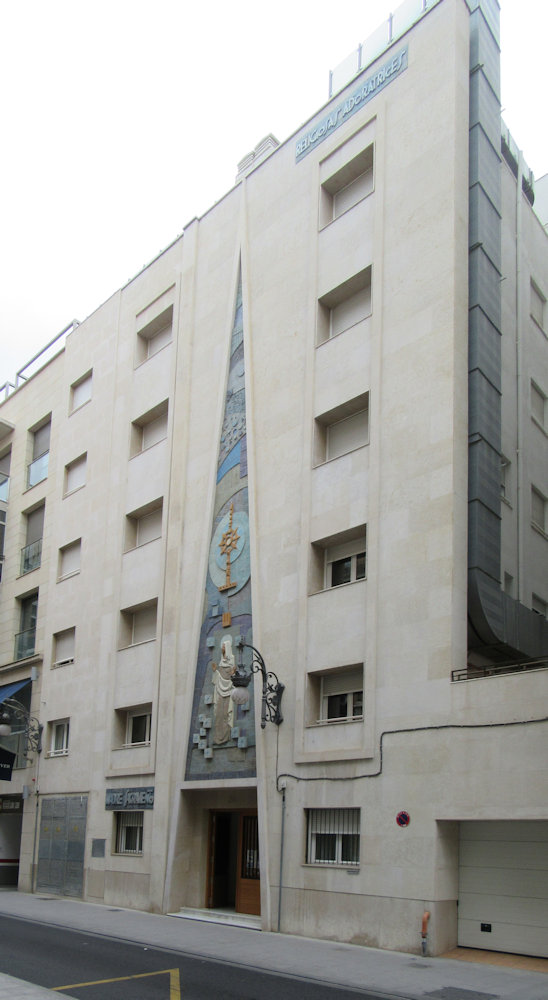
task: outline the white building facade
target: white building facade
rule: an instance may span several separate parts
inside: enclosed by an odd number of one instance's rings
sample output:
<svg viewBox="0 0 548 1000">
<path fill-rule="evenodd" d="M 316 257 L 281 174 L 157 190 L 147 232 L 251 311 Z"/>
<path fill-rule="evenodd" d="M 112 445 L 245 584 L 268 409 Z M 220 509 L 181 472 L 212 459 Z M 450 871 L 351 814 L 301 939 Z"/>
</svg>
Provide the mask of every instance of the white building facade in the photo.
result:
<svg viewBox="0 0 548 1000">
<path fill-rule="evenodd" d="M 67 334 L 62 349 L 0 405 L 0 511 L 5 520 L 0 610 L 0 696 L 8 714 L 14 697 L 43 725 L 42 752 L 24 753 L 24 737 L 0 736 L 1 747 L 17 755 L 11 780 L 0 791 L 0 877 L 24 889 L 161 912 L 232 910 L 254 916 L 263 928 L 418 953 L 424 916 L 429 954 L 462 945 L 546 956 L 548 916 L 547 678 L 548 654 L 548 236 L 532 205 L 534 181 L 500 120 L 497 0 L 440 0 L 405 6 L 372 61 L 361 47 L 362 65 L 315 116 L 280 146 L 271 136 L 241 163 L 236 186 L 140 274 Z M 261 726 L 261 673 L 255 675 L 248 704 L 233 698 L 239 639 L 248 671 L 254 646 L 284 687 L 280 723 Z"/>
</svg>

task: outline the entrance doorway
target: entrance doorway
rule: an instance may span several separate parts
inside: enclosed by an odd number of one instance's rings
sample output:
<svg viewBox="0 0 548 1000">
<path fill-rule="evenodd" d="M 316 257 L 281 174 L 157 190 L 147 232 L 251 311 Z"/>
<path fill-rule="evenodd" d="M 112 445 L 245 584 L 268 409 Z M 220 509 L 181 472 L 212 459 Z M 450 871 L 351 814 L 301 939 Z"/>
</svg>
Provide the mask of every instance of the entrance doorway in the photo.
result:
<svg viewBox="0 0 548 1000">
<path fill-rule="evenodd" d="M 256 810 L 244 810 L 236 811 L 220 810 L 210 812 L 209 839 L 209 868 L 208 873 L 206 907 L 214 909 L 222 909 L 229 908 L 241 913 L 260 915 L 260 888 L 258 822 Z"/>
</svg>

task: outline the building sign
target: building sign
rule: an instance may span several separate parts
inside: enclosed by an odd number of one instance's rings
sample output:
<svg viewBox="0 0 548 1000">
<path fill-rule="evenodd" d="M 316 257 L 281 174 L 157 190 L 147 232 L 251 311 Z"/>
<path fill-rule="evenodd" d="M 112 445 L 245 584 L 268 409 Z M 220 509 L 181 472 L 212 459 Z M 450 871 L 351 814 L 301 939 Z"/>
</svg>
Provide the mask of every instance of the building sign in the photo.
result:
<svg viewBox="0 0 548 1000">
<path fill-rule="evenodd" d="M 152 809 L 154 804 L 154 787 L 145 787 L 141 788 L 125 788 L 107 789 L 106 793 L 105 808 L 113 810 L 135 810 Z"/>
<path fill-rule="evenodd" d="M 0 796 L 0 814 L 11 813 L 9 814 L 23 813 L 23 801 L 21 795 L 8 795 L 6 796 Z"/>
<path fill-rule="evenodd" d="M 359 110 L 387 85 L 407 68 L 408 60 L 408 50 L 406 46 L 372 75 L 366 78 L 354 92 L 299 139 L 296 145 L 296 161 L 298 162 L 316 147 L 336 129 Z"/>
<path fill-rule="evenodd" d="M 11 781 L 13 766 L 16 758 L 16 754 L 3 748 L 0 748 L 0 780 Z"/>
</svg>

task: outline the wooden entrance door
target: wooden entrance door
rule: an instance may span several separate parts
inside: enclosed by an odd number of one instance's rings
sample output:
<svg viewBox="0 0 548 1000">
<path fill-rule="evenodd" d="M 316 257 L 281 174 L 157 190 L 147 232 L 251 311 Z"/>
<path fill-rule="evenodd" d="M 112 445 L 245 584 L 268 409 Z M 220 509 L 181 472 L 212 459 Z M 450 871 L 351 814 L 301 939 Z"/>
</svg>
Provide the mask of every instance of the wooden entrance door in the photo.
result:
<svg viewBox="0 0 548 1000">
<path fill-rule="evenodd" d="M 260 915 L 260 880 L 259 857 L 258 820 L 256 811 L 245 811 L 240 813 L 239 820 L 238 853 L 237 852 L 238 865 L 236 883 L 236 912 Z"/>
<path fill-rule="evenodd" d="M 210 908 L 234 908 L 237 912 L 260 915 L 260 884 L 258 826 L 256 809 L 242 811 L 212 811 L 210 815 L 208 871 L 206 905 Z"/>
</svg>

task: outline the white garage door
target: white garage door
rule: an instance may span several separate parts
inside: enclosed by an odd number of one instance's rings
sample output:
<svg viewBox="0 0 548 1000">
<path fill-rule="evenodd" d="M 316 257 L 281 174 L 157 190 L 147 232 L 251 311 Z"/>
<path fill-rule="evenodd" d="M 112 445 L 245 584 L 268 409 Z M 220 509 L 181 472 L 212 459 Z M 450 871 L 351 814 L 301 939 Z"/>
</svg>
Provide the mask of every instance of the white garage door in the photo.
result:
<svg viewBox="0 0 548 1000">
<path fill-rule="evenodd" d="M 478 821 L 460 823 L 459 903 L 458 914 L 458 942 L 460 946 L 548 957 L 548 821 Z"/>
</svg>

